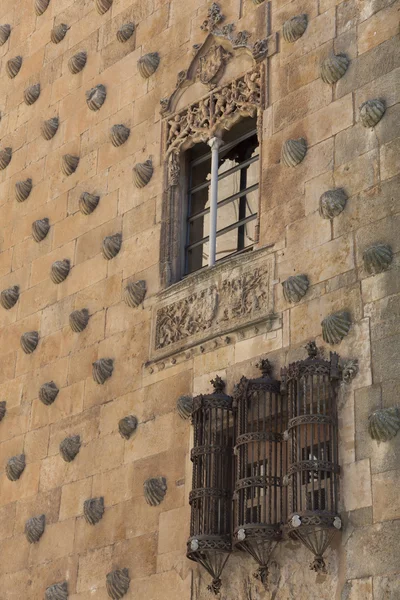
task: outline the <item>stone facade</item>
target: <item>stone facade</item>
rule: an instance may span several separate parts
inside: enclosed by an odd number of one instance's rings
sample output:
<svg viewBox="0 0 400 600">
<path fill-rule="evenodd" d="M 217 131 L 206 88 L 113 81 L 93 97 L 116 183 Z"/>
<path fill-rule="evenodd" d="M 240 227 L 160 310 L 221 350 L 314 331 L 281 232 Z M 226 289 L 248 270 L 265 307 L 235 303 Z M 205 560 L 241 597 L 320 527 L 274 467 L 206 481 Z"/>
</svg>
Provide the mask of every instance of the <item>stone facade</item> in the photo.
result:
<svg viewBox="0 0 400 600">
<path fill-rule="evenodd" d="M 304 345 L 313 338 L 326 351 L 335 349 L 343 360 L 358 359 L 358 375 L 339 388 L 340 509 L 344 531 L 327 553 L 327 575 L 309 571 L 310 552 L 294 540 L 280 543 L 273 556 L 268 590 L 253 578 L 254 561 L 235 551 L 224 570 L 221 600 L 398 600 L 400 596 L 400 434 L 380 444 L 368 434 L 368 417 L 374 410 L 399 406 L 400 298 L 400 77 L 399 0 L 220 0 L 220 21 L 207 0 L 1 0 L 0 30 L 0 292 L 0 350 L 0 434 L 0 600 L 40 600 L 54 583 L 70 600 L 106 599 L 121 585 L 129 599 L 210 600 L 209 575 L 186 559 L 189 518 L 191 424 L 176 412 L 177 398 L 211 391 L 210 380 L 218 374 L 226 381 L 228 394 L 243 375 L 254 378 L 259 357 L 268 357 L 278 375 L 281 366 L 305 357 Z M 172 118 L 235 82 L 247 92 L 246 101 L 211 116 L 207 133 L 249 114 L 256 117 L 262 155 L 257 249 L 179 281 L 179 207 L 182 200 L 179 166 L 171 141 L 178 138 L 180 148 L 204 137 L 202 129 L 171 135 Z M 350 332 L 334 349 L 322 339 L 322 320 L 342 310 L 351 316 Z M 322 218 L 320 195 L 340 187 L 347 198 L 333 218 Z M 306 275 L 309 285 L 297 303 L 289 302 L 281 284 L 293 275 Z M 83 513 L 86 500 L 104 498 L 104 514 L 95 525 L 88 524 Z M 24 532 L 27 520 L 45 515 L 45 529 L 38 542 L 30 544 Z M 24 454 L 26 466 L 16 482 L 6 477 L 8 460 Z M 294 145 L 289 151 L 293 168 L 281 152 L 286 141 L 305 140 L 301 163 Z M 82 332 L 70 328 L 70 313 L 82 311 L 90 317 Z M 55 400 L 44 404 L 38 392 L 52 381 L 59 388 Z M 364 263 L 365 251 L 378 244 L 390 247 L 381 258 Z M 76 451 L 64 458 L 60 453 L 60 442 L 78 435 Z M 46 218 L 50 227 L 41 240 L 32 237 L 32 224 Z M 38 344 L 27 354 L 21 346 L 21 336 L 38 332 Z M 138 422 L 130 435 L 122 436 L 120 421 L 132 415 Z M 56 261 L 70 261 L 60 281 L 51 278 Z M 359 110 L 364 101 L 382 100 L 367 117 Z M 39 96 L 27 104 L 23 94 L 38 83 Z M 98 105 L 91 98 L 98 85 L 105 87 Z M 119 242 L 106 257 L 104 251 L 105 239 Z M 299 14 L 300 31 L 286 22 Z M 347 57 L 332 66 L 333 55 Z M 58 118 L 43 130 L 43 122 Z"/>
</svg>

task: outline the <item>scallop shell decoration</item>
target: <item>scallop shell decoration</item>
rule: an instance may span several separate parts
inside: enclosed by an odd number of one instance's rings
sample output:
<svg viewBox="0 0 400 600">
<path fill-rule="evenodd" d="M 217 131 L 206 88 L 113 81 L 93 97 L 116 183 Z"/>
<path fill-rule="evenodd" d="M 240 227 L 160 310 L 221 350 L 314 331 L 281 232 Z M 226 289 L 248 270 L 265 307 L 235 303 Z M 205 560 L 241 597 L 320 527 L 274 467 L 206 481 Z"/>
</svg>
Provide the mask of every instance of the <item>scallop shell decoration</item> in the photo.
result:
<svg viewBox="0 0 400 600">
<path fill-rule="evenodd" d="M 149 182 L 153 174 L 152 160 L 149 159 L 143 163 L 136 164 L 133 168 L 133 182 L 136 188 L 142 188 L 146 186 Z"/>
<path fill-rule="evenodd" d="M 40 83 L 38 83 L 31 86 L 24 91 L 24 98 L 25 104 L 29 106 L 34 104 L 37 100 L 39 98 L 41 89 L 40 87 Z"/>
<path fill-rule="evenodd" d="M 286 21 L 283 25 L 282 33 L 285 41 L 289 43 L 293 43 L 299 39 L 304 33 L 307 27 L 308 19 L 306 14 L 303 14 L 294 16 Z"/>
<path fill-rule="evenodd" d="M 38 542 L 43 534 L 45 529 L 45 514 L 39 515 L 41 516 L 30 518 L 25 524 L 25 534 L 27 539 L 29 543 L 33 544 Z"/>
<path fill-rule="evenodd" d="M 128 440 L 136 430 L 138 425 L 138 421 L 136 417 L 131 415 L 125 417 L 120 420 L 118 426 L 119 432 L 124 439 Z"/>
<path fill-rule="evenodd" d="M 26 466 L 25 455 L 21 454 L 16 456 L 11 457 L 8 461 L 5 469 L 7 477 L 10 481 L 17 481 L 22 474 Z"/>
<path fill-rule="evenodd" d="M 69 26 L 63 23 L 61 23 L 53 28 L 51 32 L 50 39 L 51 37 L 51 42 L 55 44 L 59 44 L 65 37 L 67 32 L 70 28 Z"/>
<path fill-rule="evenodd" d="M 0 151 L 0 170 L 4 170 L 8 166 L 11 161 L 12 155 L 12 149 L 8 147 L 6 147 L 6 148 Z"/>
<path fill-rule="evenodd" d="M 389 441 L 395 437 L 400 428 L 400 407 L 392 407 L 390 408 L 378 409 L 369 416 L 368 428 L 371 438 L 379 442 L 385 442 Z"/>
<path fill-rule="evenodd" d="M 374 127 L 382 118 L 385 112 L 386 108 L 384 102 L 378 99 L 372 99 L 368 100 L 362 104 L 359 109 L 360 115 L 360 119 L 363 126 L 367 128 Z"/>
<path fill-rule="evenodd" d="M 324 82 L 328 84 L 333 84 L 337 82 L 346 72 L 348 68 L 349 64 L 349 60 L 345 54 L 338 54 L 336 55 L 332 55 L 328 57 L 322 62 L 321 67 L 321 77 Z"/>
<path fill-rule="evenodd" d="M 43 138 L 48 141 L 52 139 L 55 135 L 58 129 L 59 125 L 59 121 L 58 117 L 53 117 L 48 120 L 44 121 L 41 126 L 41 133 Z"/>
<path fill-rule="evenodd" d="M 5 416 L 6 412 L 6 401 L 1 401 L 0 404 L 0 422 L 2 421 Z"/>
<path fill-rule="evenodd" d="M 138 61 L 138 68 L 139 72 L 143 78 L 148 78 L 154 74 L 158 67 L 160 62 L 160 58 L 158 52 L 149 53 L 141 57 Z"/>
<path fill-rule="evenodd" d="M 45 405 L 49 406 L 53 404 L 58 395 L 59 391 L 58 387 L 53 380 L 45 383 L 40 387 L 39 394 L 39 398 L 41 402 Z"/>
<path fill-rule="evenodd" d="M 79 208 L 82 214 L 87 215 L 91 214 L 95 210 L 99 203 L 100 197 L 89 193 L 85 191 L 80 197 L 79 204 Z"/>
<path fill-rule="evenodd" d="M 65 580 L 64 582 L 54 584 L 50 586 L 46 589 L 45 596 L 45 600 L 68 600 L 68 584 Z"/>
<path fill-rule="evenodd" d="M 121 248 L 122 242 L 122 233 L 118 233 L 107 237 L 103 240 L 102 247 L 102 252 L 105 259 L 110 260 L 114 258 L 119 252 Z"/>
<path fill-rule="evenodd" d="M 65 462 L 72 462 L 79 452 L 81 445 L 80 435 L 75 435 L 66 438 L 61 442 L 59 448 L 61 456 Z"/>
<path fill-rule="evenodd" d="M 69 317 L 69 323 L 71 328 L 75 333 L 79 333 L 83 331 L 87 327 L 89 320 L 89 311 L 85 308 L 81 310 L 76 310 L 71 313 Z"/>
<path fill-rule="evenodd" d="M 76 170 L 79 164 L 79 157 L 69 154 L 67 154 L 62 157 L 62 171 L 64 175 L 69 176 L 73 174 Z"/>
<path fill-rule="evenodd" d="M 308 289 L 309 285 L 309 280 L 305 274 L 299 275 L 291 276 L 282 283 L 283 289 L 283 293 L 286 301 L 292 303 L 296 303 L 300 301 L 305 295 Z"/>
<path fill-rule="evenodd" d="M 393 259 L 393 254 L 392 250 L 390 246 L 385 244 L 377 244 L 372 246 L 365 250 L 363 257 L 364 266 L 368 274 L 372 275 L 380 273 L 384 271 L 388 268 L 391 263 Z"/>
<path fill-rule="evenodd" d="M 30 354 L 34 352 L 39 342 L 39 335 L 37 331 L 31 331 L 23 334 L 20 339 L 20 343 L 23 350 L 26 354 Z"/>
<path fill-rule="evenodd" d="M 177 403 L 177 411 L 179 415 L 182 419 L 187 420 L 191 417 L 193 410 L 193 400 L 192 396 L 187 395 L 183 395 L 178 398 Z"/>
<path fill-rule="evenodd" d="M 122 145 L 126 142 L 129 137 L 130 133 L 130 129 L 122 124 L 115 124 L 111 129 L 110 134 L 110 138 L 112 143 L 114 147 L 118 147 Z"/>
<path fill-rule="evenodd" d="M 97 12 L 101 15 L 105 14 L 111 7 L 113 2 L 113 0 L 96 0 L 96 6 Z"/>
<path fill-rule="evenodd" d="M 319 212 L 321 217 L 325 219 L 332 219 L 340 214 L 344 210 L 346 203 L 347 199 L 347 195 L 343 189 L 337 188 L 338 189 L 329 190 L 321 195 L 319 202 Z"/>
<path fill-rule="evenodd" d="M 4 309 L 9 310 L 14 307 L 17 302 L 19 298 L 19 287 L 17 285 L 6 289 L 1 292 L 0 297 L 0 304 Z"/>
<path fill-rule="evenodd" d="M 117 35 L 117 40 L 122 43 L 124 43 L 129 40 L 132 36 L 135 30 L 135 26 L 133 22 L 129 22 L 122 25 L 117 32 L 116 37 Z"/>
<path fill-rule="evenodd" d="M 294 167 L 301 163 L 305 156 L 307 152 L 307 141 L 303 138 L 299 138 L 297 139 L 290 139 L 284 142 L 282 148 L 281 157 L 284 164 L 288 167 Z"/>
<path fill-rule="evenodd" d="M 339 344 L 348 333 L 351 327 L 351 319 L 349 313 L 343 311 L 339 311 L 328 316 L 321 322 L 323 339 L 327 344 Z"/>
<path fill-rule="evenodd" d="M 114 369 L 114 359 L 101 358 L 92 364 L 92 373 L 94 381 L 99 384 L 102 385 L 111 377 Z"/>
<path fill-rule="evenodd" d="M 128 591 L 130 584 L 129 570 L 126 568 L 122 569 L 117 569 L 107 574 L 106 579 L 106 586 L 107 592 L 110 598 L 114 600 L 119 600 L 125 596 Z"/>
<path fill-rule="evenodd" d="M 158 506 L 163 500 L 166 494 L 167 490 L 167 482 L 165 477 L 159 477 L 147 479 L 144 483 L 144 493 L 145 499 L 148 504 L 152 506 Z"/>
<path fill-rule="evenodd" d="M 28 179 L 16 182 L 15 187 L 15 196 L 17 201 L 21 203 L 25 201 L 29 196 L 32 190 L 33 186 L 32 179 L 28 178 Z"/>
<path fill-rule="evenodd" d="M 93 111 L 97 111 L 101 108 L 104 103 L 106 99 L 106 89 L 104 85 L 100 84 L 86 91 L 86 101 L 89 109 Z"/>
<path fill-rule="evenodd" d="M 253 4 L 256 5 L 260 5 L 266 0 L 253 0 Z"/>
<path fill-rule="evenodd" d="M 70 263 L 69 259 L 65 259 L 54 262 L 51 267 L 50 277 L 54 284 L 58 284 L 62 283 L 67 277 L 70 271 Z"/>
<path fill-rule="evenodd" d="M 98 497 L 89 499 L 84 502 L 84 507 L 83 511 L 85 519 L 88 524 L 93 525 L 97 524 L 102 518 L 104 513 L 104 497 Z"/>
<path fill-rule="evenodd" d="M 129 282 L 126 287 L 124 291 L 123 297 L 125 302 L 129 307 L 133 308 L 137 308 L 143 301 L 145 297 L 146 293 L 146 281 L 141 280 L 134 282 Z"/>
<path fill-rule="evenodd" d="M 5 25 L 0 25 L 0 46 L 4 45 L 7 41 L 10 35 L 11 31 L 11 26 L 8 24 L 3 24 Z"/>
<path fill-rule="evenodd" d="M 81 51 L 74 55 L 69 59 L 68 65 L 69 71 L 73 74 L 77 74 L 82 71 L 86 64 L 87 60 L 87 54 L 85 51 Z"/>
<path fill-rule="evenodd" d="M 9 78 L 14 79 L 19 72 L 21 68 L 23 60 L 21 56 L 17 56 L 7 61 L 6 66 L 6 72 Z"/>
<path fill-rule="evenodd" d="M 50 1 L 51 0 L 35 0 L 35 12 L 37 16 L 41 16 L 47 9 L 49 5 Z"/>
<path fill-rule="evenodd" d="M 38 243 L 45 239 L 50 229 L 50 224 L 48 218 L 44 218 L 35 221 L 32 225 L 32 236 L 34 240 Z"/>
</svg>

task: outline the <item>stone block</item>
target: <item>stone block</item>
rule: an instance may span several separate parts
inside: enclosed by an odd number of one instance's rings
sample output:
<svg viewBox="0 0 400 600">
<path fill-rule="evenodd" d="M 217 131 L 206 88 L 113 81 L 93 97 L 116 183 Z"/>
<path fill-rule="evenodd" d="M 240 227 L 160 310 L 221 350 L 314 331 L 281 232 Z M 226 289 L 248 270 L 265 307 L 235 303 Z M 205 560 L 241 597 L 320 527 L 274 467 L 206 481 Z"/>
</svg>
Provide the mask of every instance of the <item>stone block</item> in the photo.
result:
<svg viewBox="0 0 400 600">
<path fill-rule="evenodd" d="M 343 465 L 342 470 L 343 499 L 345 510 L 350 511 L 372 506 L 371 478 L 370 463 L 369 458 L 346 465 Z"/>
<path fill-rule="evenodd" d="M 362 191 L 377 185 L 379 181 L 379 155 L 377 150 L 373 150 L 342 164 L 334 170 L 335 183 L 335 187 L 344 188 L 349 197 Z"/>
<path fill-rule="evenodd" d="M 400 501 L 398 491 L 400 480 L 400 470 L 393 470 L 375 474 L 372 477 L 373 511 L 374 522 L 380 522 L 399 519 L 400 515 Z"/>
<path fill-rule="evenodd" d="M 399 137 L 384 145 L 382 147 L 380 151 L 381 169 L 381 179 L 388 179 L 398 174 L 399 172 L 398 156 L 400 145 L 400 137 Z"/>
<path fill-rule="evenodd" d="M 156 572 L 157 550 L 157 534 L 151 533 L 152 534 L 142 535 L 118 542 L 114 545 L 113 552 L 113 563 L 117 565 L 123 565 L 128 568 L 131 579 L 141 579 L 149 577 Z M 133 581 L 131 586 L 134 587 Z"/>
<path fill-rule="evenodd" d="M 396 21 L 398 18 L 398 6 L 395 4 L 376 13 L 361 23 L 358 28 L 358 53 L 360 55 L 374 48 L 393 37 L 398 36 L 398 29 Z"/>
<path fill-rule="evenodd" d="M 16 504 L 14 503 L 5 506 L 0 509 L 0 540 L 3 540 L 12 536 L 14 531 Z"/>
<path fill-rule="evenodd" d="M 290 93 L 284 98 L 276 102 L 274 113 L 274 132 L 288 126 L 298 120 L 303 118 L 307 115 L 315 112 L 323 107 L 328 105 L 332 100 L 332 93 L 330 87 L 323 83 L 321 79 L 316 80 Z"/>
<path fill-rule="evenodd" d="M 45 427 L 28 432 L 25 437 L 24 446 L 24 451 L 26 455 L 26 460 L 27 464 L 37 461 L 47 456 L 49 437 L 49 427 L 45 426 Z"/>
<path fill-rule="evenodd" d="M 106 472 L 99 472 L 93 476 L 92 497 L 104 496 L 105 504 L 108 507 L 124 502 L 131 499 L 133 494 L 132 487 L 132 482 L 136 476 L 133 463 L 117 467 Z"/>
<path fill-rule="evenodd" d="M 346 600 L 374 600 L 373 591 L 372 578 L 370 577 L 368 578 L 351 580 L 349 589 L 349 593 L 346 598 Z"/>
<path fill-rule="evenodd" d="M 75 532 L 75 519 L 71 519 L 60 522 L 47 525 L 43 535 L 35 551 L 31 552 L 29 558 L 29 564 L 33 566 L 70 555 L 73 551 Z"/>
<path fill-rule="evenodd" d="M 180 395 L 190 395 L 192 392 L 192 386 L 193 370 L 185 370 L 175 375 L 171 376 L 168 380 L 167 386 L 165 381 L 161 381 L 145 387 L 144 390 L 143 413 L 144 411 L 143 419 L 146 420 L 176 410 L 176 402 Z"/>
<path fill-rule="evenodd" d="M 16 505 L 15 526 L 15 532 L 23 534 L 26 521 L 34 515 L 46 514 L 46 524 L 56 523 L 58 521 L 61 493 L 61 488 L 57 488 L 45 493 L 39 493 L 32 497 L 19 500 Z"/>
<path fill-rule="evenodd" d="M 126 538 L 127 514 L 130 509 L 130 502 L 126 502 L 110 507 L 106 507 L 101 521 L 94 526 L 90 526 L 82 516 L 76 520 L 76 532 L 74 549 L 76 553 L 83 554 L 90 550 L 115 544 L 116 542 Z"/>
<path fill-rule="evenodd" d="M 400 334 L 399 313 L 400 315 L 400 295 L 393 295 L 395 296 L 386 297 L 369 304 L 365 304 L 365 315 L 370 318 L 371 324 L 371 340 L 373 341 L 392 336 L 396 334 Z"/>
<path fill-rule="evenodd" d="M 86 500 L 92 497 L 91 490 L 92 492 L 92 478 L 89 478 L 67 484 L 62 487 L 59 519 L 62 521 L 74 517 L 83 515 L 83 508 L 85 500 Z"/>
<path fill-rule="evenodd" d="M 79 572 L 77 584 L 77 593 L 81 592 L 90 591 L 91 595 L 95 589 L 97 597 L 97 590 L 105 585 L 105 574 L 111 570 L 113 549 L 113 546 L 107 546 L 87 553 L 79 558 Z"/>
<path fill-rule="evenodd" d="M 398 227 L 400 223 L 400 214 L 395 214 L 363 227 L 359 227 L 355 234 L 356 244 L 356 259 L 357 265 L 362 266 L 363 264 L 362 256 L 364 251 L 370 246 L 375 243 L 388 243 L 391 247 L 394 254 L 400 251 L 400 240 L 398 234 Z M 390 198 L 387 202 L 391 202 Z"/>
<path fill-rule="evenodd" d="M 29 546 L 24 535 L 19 535 L 8 539 L 6 544 L 2 544 L 0 548 L 0 576 L 22 570 L 28 566 Z"/>
<path fill-rule="evenodd" d="M 386 106 L 390 107 L 397 103 L 398 101 L 397 89 L 400 84 L 400 68 L 396 68 L 375 79 L 356 91 L 355 94 L 355 107 L 358 108 L 365 101 L 372 98 L 384 98 Z"/>
<path fill-rule="evenodd" d="M 0 476 L 0 483 L 2 492 L 0 496 L 0 506 L 4 506 L 11 503 L 28 498 L 28 497 L 33 496 L 38 492 L 39 485 L 40 463 L 32 463 L 25 468 L 24 472 L 18 481 L 14 482 L 10 481 L 3 472 Z"/>
<path fill-rule="evenodd" d="M 399 540 L 400 520 L 360 528 L 355 530 L 347 543 L 347 574 L 348 578 L 361 578 L 382 575 L 389 575 L 398 572 Z"/>
<path fill-rule="evenodd" d="M 398 575 L 393 575 L 387 577 L 383 576 L 379 577 L 374 577 L 373 581 L 374 585 L 374 600 L 396 600 L 400 593 L 400 581 Z"/>
<path fill-rule="evenodd" d="M 55 402 L 49 406 L 45 406 L 37 397 L 32 403 L 32 408 L 30 426 L 34 429 L 62 421 L 68 417 L 82 412 L 83 408 L 84 386 L 84 382 L 79 382 L 69 386 L 61 388 Z M 56 450 L 55 446 L 51 446 L 51 450 L 55 452 Z"/>
<path fill-rule="evenodd" d="M 185 547 L 186 542 L 189 536 L 190 510 L 190 506 L 185 506 L 179 508 L 164 512 L 160 514 L 159 526 L 158 549 L 158 554 L 162 554 L 180 550 Z M 180 522 L 181 526 L 177 526 Z"/>
</svg>

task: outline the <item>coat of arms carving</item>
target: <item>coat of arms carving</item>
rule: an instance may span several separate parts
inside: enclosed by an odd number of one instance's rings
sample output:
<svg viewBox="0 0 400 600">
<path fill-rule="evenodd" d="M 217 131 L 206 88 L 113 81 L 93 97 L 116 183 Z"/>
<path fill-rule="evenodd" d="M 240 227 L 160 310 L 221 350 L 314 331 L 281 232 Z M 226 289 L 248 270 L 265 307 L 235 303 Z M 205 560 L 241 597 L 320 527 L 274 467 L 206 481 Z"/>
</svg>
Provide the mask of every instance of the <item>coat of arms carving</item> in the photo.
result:
<svg viewBox="0 0 400 600">
<path fill-rule="evenodd" d="M 222 75 L 226 64 L 232 56 L 232 54 L 226 50 L 220 45 L 213 45 L 204 56 L 200 57 L 197 72 L 199 80 L 205 85 L 215 84 Z"/>
</svg>

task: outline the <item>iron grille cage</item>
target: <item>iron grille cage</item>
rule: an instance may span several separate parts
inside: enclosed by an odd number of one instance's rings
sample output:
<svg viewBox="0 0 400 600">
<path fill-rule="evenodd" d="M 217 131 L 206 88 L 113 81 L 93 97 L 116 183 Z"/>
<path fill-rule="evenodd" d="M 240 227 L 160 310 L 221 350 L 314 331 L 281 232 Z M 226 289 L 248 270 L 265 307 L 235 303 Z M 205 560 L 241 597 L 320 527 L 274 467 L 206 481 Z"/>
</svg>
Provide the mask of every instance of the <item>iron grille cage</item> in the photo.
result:
<svg viewBox="0 0 400 600">
<path fill-rule="evenodd" d="M 341 521 L 338 512 L 339 477 L 336 398 L 337 394 L 337 382 L 339 377 L 338 354 L 330 353 L 330 361 L 318 357 L 318 349 L 313 341 L 307 344 L 308 359 L 291 364 L 282 370 L 282 391 L 287 393 L 288 413 L 288 429 L 285 435 L 289 443 L 289 467 L 285 481 L 289 486 L 289 511 L 288 520 L 289 536 L 299 539 L 316 557 L 309 567 L 318 572 L 326 572 L 323 554 L 332 540 L 336 530 L 341 528 Z"/>
<path fill-rule="evenodd" d="M 218 375 L 212 382 L 215 391 L 208 395 L 200 395 L 194 398 L 192 418 L 194 429 L 194 446 L 191 453 L 193 468 L 192 490 L 189 496 L 191 510 L 190 537 L 187 544 L 187 557 L 201 564 L 214 579 L 208 589 L 218 595 L 221 585 L 221 574 L 232 549 L 231 537 L 232 519 L 233 473 L 233 443 L 234 421 L 232 398 L 223 392 L 224 383 Z"/>
</svg>

